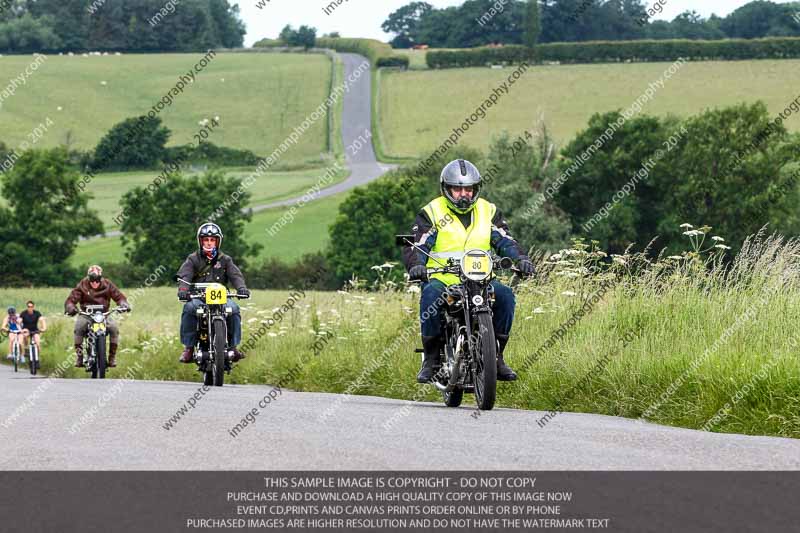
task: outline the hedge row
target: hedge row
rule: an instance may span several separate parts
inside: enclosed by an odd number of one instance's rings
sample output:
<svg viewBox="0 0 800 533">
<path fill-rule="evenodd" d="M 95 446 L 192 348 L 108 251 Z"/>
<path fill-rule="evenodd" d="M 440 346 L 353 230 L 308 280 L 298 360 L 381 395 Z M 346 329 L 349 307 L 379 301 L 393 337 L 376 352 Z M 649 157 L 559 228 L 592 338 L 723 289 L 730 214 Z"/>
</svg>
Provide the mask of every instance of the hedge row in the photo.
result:
<svg viewBox="0 0 800 533">
<path fill-rule="evenodd" d="M 800 58 L 800 38 L 782 38 L 748 39 L 730 39 L 713 41 L 683 40 L 592 41 L 588 42 L 538 44 L 534 49 L 516 45 L 512 45 L 495 48 L 484 47 L 459 51 L 429 51 L 426 58 L 429 68 L 452 68 L 501 64 L 514 64 L 524 61 L 536 63 L 552 62 L 571 63 L 643 62 L 652 61 L 671 61 L 681 58 L 688 60 L 732 60 Z"/>
<path fill-rule="evenodd" d="M 347 38 L 318 38 L 316 42 L 316 47 L 329 48 L 341 53 L 354 53 L 362 55 L 368 58 L 373 66 L 380 67 L 389 66 L 398 67 L 408 67 L 408 58 L 404 56 L 397 56 L 393 55 L 393 49 L 389 44 L 373 39 Z"/>
</svg>

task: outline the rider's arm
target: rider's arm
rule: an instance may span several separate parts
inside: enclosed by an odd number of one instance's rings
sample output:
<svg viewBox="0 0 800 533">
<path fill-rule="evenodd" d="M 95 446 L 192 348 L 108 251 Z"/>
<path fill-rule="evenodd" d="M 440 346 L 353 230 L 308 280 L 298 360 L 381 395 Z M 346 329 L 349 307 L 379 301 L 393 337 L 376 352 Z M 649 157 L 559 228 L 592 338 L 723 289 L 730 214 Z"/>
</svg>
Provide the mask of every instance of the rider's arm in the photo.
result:
<svg viewBox="0 0 800 533">
<path fill-rule="evenodd" d="M 414 238 L 415 244 L 424 250 L 429 253 L 435 244 L 438 232 L 423 209 L 417 216 L 412 231 Z M 407 270 L 418 265 L 425 265 L 427 262 L 427 257 L 420 251 L 410 246 L 406 246 L 403 251 L 403 260 Z"/>
<path fill-rule="evenodd" d="M 237 291 L 243 288 L 246 288 L 246 284 L 244 276 L 240 269 L 235 264 L 232 258 L 226 255 L 227 263 L 225 267 L 227 276 L 229 281 L 232 285 Z"/>
<path fill-rule="evenodd" d="M 38 328 L 40 332 L 43 332 L 47 330 L 46 320 L 44 316 L 39 317 L 39 322 L 40 326 Z"/>
<path fill-rule="evenodd" d="M 5 316 L 2 323 L 2 326 L 0 326 L 0 330 L 4 333 L 9 332 L 10 330 L 9 325 L 10 327 L 9 321 L 9 317 Z"/>
<path fill-rule="evenodd" d="M 527 255 L 510 233 L 508 225 L 498 208 L 492 221 L 491 241 L 491 245 L 500 257 L 508 257 L 514 260 L 518 260 L 523 258 L 527 258 Z"/>
<path fill-rule="evenodd" d="M 181 279 L 185 280 L 189 282 L 193 282 L 196 272 L 194 264 L 192 260 L 192 256 L 190 254 L 184 262 L 177 273 L 177 277 Z M 185 283 L 178 280 L 178 288 L 186 288 L 189 286 Z"/>
<path fill-rule="evenodd" d="M 109 285 L 109 293 L 111 297 L 118 305 L 122 307 L 130 307 L 125 296 L 112 281 L 108 281 Z"/>
<path fill-rule="evenodd" d="M 71 309 L 74 310 L 82 298 L 82 294 L 79 283 L 70 293 L 64 304 L 66 313 L 69 313 Z"/>
</svg>

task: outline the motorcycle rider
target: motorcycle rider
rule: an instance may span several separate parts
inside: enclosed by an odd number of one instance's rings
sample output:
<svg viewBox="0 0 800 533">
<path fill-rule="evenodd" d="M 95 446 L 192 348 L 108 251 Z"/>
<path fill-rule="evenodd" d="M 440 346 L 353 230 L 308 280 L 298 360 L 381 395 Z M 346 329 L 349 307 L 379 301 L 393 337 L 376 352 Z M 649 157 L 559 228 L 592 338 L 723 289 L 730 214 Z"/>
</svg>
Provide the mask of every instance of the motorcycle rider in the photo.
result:
<svg viewBox="0 0 800 533">
<path fill-rule="evenodd" d="M 246 287 L 244 276 L 231 257 L 220 252 L 223 234 L 218 224 L 207 222 L 198 227 L 197 236 L 198 250 L 188 256 L 178 272 L 178 277 L 193 283 L 219 283 L 226 286 L 232 285 L 239 295 L 247 297 L 251 293 Z M 197 340 L 197 309 L 205 304 L 202 300 L 190 298 L 190 287 L 185 283 L 179 281 L 178 298 L 185 303 L 182 314 L 180 334 L 182 343 L 185 348 L 179 360 L 182 363 L 192 363 L 194 350 Z M 226 318 L 228 334 L 228 343 L 233 353 L 231 361 L 236 362 L 246 357 L 236 349 L 241 339 L 241 320 L 240 309 L 235 301 L 228 301 L 227 306 L 231 307 L 233 312 Z"/>
<path fill-rule="evenodd" d="M 510 234 L 507 223 L 495 205 L 481 198 L 481 174 L 470 161 L 459 159 L 446 164 L 440 175 L 441 195 L 425 206 L 418 214 L 412 230 L 416 245 L 441 262 L 451 257 L 460 257 L 469 249 L 495 250 L 497 254 L 515 260 L 519 271 L 526 276 L 534 274 L 533 263 Z M 440 363 L 441 333 L 441 319 L 439 313 L 442 303 L 441 296 L 446 287 L 460 282 L 458 275 L 434 273 L 429 280 L 427 269 L 442 266 L 412 246 L 404 249 L 404 261 L 411 280 L 423 282 L 420 301 L 421 329 L 424 353 L 424 362 L 416 380 L 421 383 L 429 382 Z M 510 288 L 493 279 L 492 284 L 496 297 L 493 309 L 493 325 L 499 345 L 497 360 L 497 380 L 512 381 L 517 379 L 516 373 L 505 363 L 503 353 L 509 338 L 514 316 L 515 298 Z M 422 314 L 423 309 L 429 310 L 433 306 L 434 312 Z"/>
<path fill-rule="evenodd" d="M 112 299 L 122 310 L 129 310 L 131 307 L 125 296 L 112 281 L 103 277 L 103 269 L 98 265 L 91 265 L 88 270 L 86 275 L 71 292 L 65 302 L 65 311 L 68 316 L 75 316 L 78 312 L 77 305 L 85 310 L 88 305 L 103 305 L 103 312 L 108 312 Z M 74 344 L 76 356 L 75 367 L 83 367 L 83 339 L 89 332 L 92 322 L 90 317 L 80 314 L 76 319 L 74 331 Z M 110 337 L 107 367 L 116 367 L 116 354 L 118 349 L 119 333 L 119 328 L 109 314 L 106 324 Z"/>
</svg>

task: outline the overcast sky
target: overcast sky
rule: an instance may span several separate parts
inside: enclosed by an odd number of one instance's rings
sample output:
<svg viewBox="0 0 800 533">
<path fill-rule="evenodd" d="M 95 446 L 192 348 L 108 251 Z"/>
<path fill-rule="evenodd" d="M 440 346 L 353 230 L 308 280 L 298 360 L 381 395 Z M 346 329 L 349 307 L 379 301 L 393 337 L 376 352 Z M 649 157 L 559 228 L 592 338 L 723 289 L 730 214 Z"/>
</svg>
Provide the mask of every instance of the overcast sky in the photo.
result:
<svg viewBox="0 0 800 533">
<path fill-rule="evenodd" d="M 347 37 L 364 37 L 388 41 L 390 36 L 382 32 L 380 27 L 390 13 L 409 3 L 412 0 L 346 0 L 328 15 L 322 9 L 335 0 L 235 0 L 231 2 L 239 5 L 242 18 L 247 26 L 246 47 L 264 37 L 276 38 L 283 27 L 288 24 L 297 27 L 304 24 L 316 27 L 319 35 L 335 31 Z M 713 13 L 723 17 L 740 6 L 747 4 L 751 0 L 664 0 L 666 4 L 662 15 L 655 17 L 670 20 L 683 11 L 694 9 L 706 18 Z M 431 4 L 438 8 L 463 4 L 463 0 L 426 0 Z M 265 1 L 266 5 L 260 10 L 256 5 L 261 1 Z M 647 5 L 652 5 L 656 0 L 646 0 Z"/>
</svg>

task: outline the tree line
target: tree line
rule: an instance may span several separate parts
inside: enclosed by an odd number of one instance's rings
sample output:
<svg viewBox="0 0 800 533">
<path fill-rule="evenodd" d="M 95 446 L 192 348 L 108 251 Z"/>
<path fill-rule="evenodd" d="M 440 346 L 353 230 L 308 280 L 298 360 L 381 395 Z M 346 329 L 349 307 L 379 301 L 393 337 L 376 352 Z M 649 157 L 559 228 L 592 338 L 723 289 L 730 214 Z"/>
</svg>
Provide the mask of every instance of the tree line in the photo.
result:
<svg viewBox="0 0 800 533">
<path fill-rule="evenodd" d="M 499 135 L 486 154 L 458 145 L 421 171 L 419 165 L 405 166 L 347 195 L 330 230 L 331 246 L 290 265 L 273 258 L 255 265 L 260 246 L 246 241 L 245 226 L 253 216 L 240 208 L 249 204 L 252 196 L 239 179 L 214 170 L 201 177 L 185 177 L 177 170 L 160 183 L 128 190 L 119 204 L 125 216 L 120 228 L 127 262 L 104 266 L 109 275 L 127 284 L 137 284 L 161 263 L 178 265 L 195 245 L 195 228 L 232 197 L 238 200 L 215 219 L 225 230 L 226 250 L 245 266 L 253 288 L 279 288 L 313 279 L 314 288 L 337 288 L 354 275 L 365 281 L 375 277 L 373 266 L 400 259 L 393 235 L 408 232 L 419 209 L 438 194 L 438 173 L 445 163 L 460 156 L 475 162 L 487 177 L 484 196 L 500 207 L 519 243 L 536 254 L 566 248 L 574 237 L 593 240 L 608 253 L 620 253 L 633 243 L 637 249 L 669 255 L 686 249 L 685 225 L 711 226 L 730 248 L 728 258 L 738 251 L 746 237 L 766 228 L 791 236 L 800 234 L 800 222 L 796 207 L 800 199 L 799 134 L 791 134 L 762 102 L 706 111 L 688 118 L 636 116 L 624 121 L 620 110 L 592 116 L 585 129 L 563 147 L 557 147 L 545 127 L 531 125 L 530 131 Z M 79 238 L 98 234 L 104 227 L 89 202 L 92 187 L 80 187 L 81 171 L 72 164 L 66 148 L 25 151 L 11 169 L 0 175 L 5 205 L 0 206 L 0 285 L 62 285 L 72 283 L 82 270 L 69 266 Z M 330 275 L 313 277 L 322 268 Z M 391 274 L 399 279 L 401 268 Z"/>
<path fill-rule="evenodd" d="M 86 50 L 163 51 L 193 51 L 214 48 L 234 48 L 243 46 L 245 27 L 239 16 L 239 7 L 224 0 L 13 0 L 9 7 L 0 11 L 0 53 L 29 53 L 35 51 L 82 51 Z"/>
<path fill-rule="evenodd" d="M 771 1 L 757 0 L 744 5 L 723 18 L 715 15 L 705 18 L 694 11 L 685 11 L 670 21 L 653 20 L 670 0 L 467 0 L 463 5 L 437 9 L 427 2 L 415 1 L 391 13 L 382 26 L 383 30 L 394 35 L 391 43 L 396 49 L 425 44 L 434 48 L 470 48 L 494 43 L 531 45 L 530 36 L 535 35 L 540 43 L 606 40 L 756 38 L 778 36 L 800 36 L 800 2 L 778 4 Z"/>
</svg>

